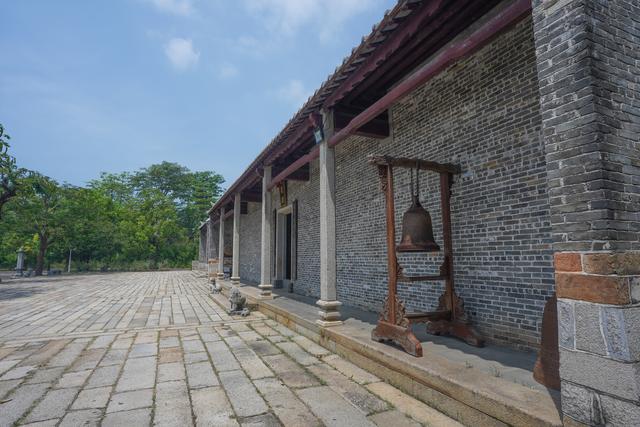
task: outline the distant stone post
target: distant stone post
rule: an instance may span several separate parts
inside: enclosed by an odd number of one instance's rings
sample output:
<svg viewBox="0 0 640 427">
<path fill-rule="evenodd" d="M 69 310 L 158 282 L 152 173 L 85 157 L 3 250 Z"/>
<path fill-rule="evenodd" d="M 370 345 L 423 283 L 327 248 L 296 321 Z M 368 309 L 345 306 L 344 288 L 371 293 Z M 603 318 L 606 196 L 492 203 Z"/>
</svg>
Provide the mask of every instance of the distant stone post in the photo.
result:
<svg viewBox="0 0 640 427">
<path fill-rule="evenodd" d="M 16 275 L 21 276 L 23 275 L 24 268 L 25 262 L 25 253 L 23 247 L 20 247 L 18 251 L 17 252 Z"/>
<path fill-rule="evenodd" d="M 224 237 L 224 223 L 225 209 L 223 206 L 220 210 L 219 229 L 219 238 L 218 245 L 219 243 L 218 256 L 218 266 L 217 277 L 220 281 L 224 279 L 224 244 L 225 246 Z"/>
</svg>

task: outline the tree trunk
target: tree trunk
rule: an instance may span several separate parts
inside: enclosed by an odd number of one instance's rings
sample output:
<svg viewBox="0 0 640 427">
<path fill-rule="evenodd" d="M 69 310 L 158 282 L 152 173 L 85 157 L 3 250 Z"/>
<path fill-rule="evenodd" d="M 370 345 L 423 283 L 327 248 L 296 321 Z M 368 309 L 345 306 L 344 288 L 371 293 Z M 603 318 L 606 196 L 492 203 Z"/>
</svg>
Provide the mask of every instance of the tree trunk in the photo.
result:
<svg viewBox="0 0 640 427">
<path fill-rule="evenodd" d="M 48 244 L 48 239 L 42 237 L 38 240 L 40 240 L 37 257 L 36 264 L 35 275 L 40 276 L 43 274 L 45 257 Z"/>
</svg>

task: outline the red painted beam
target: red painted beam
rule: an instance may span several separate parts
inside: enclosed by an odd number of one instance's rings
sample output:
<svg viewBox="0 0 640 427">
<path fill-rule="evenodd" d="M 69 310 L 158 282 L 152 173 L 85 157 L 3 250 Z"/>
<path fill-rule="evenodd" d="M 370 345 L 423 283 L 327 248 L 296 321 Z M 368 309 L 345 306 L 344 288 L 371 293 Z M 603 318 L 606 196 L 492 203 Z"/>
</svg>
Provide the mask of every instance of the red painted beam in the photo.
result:
<svg viewBox="0 0 640 427">
<path fill-rule="evenodd" d="M 273 189 L 277 184 L 283 181 L 291 174 L 297 170 L 301 167 L 310 162 L 319 155 L 319 148 L 316 146 L 307 154 L 303 156 L 291 164 L 281 172 L 273 178 L 271 182 L 268 187 L 269 191 Z"/>
<path fill-rule="evenodd" d="M 354 133 L 361 127 L 389 108 L 394 103 L 401 99 L 442 71 L 461 59 L 482 48 L 501 32 L 518 22 L 531 12 L 531 0 L 516 0 L 498 13 L 470 35 L 462 40 L 451 45 L 433 59 L 419 69 L 377 101 L 349 122 L 349 124 L 331 137 L 328 142 L 329 147 L 334 147 Z M 269 190 L 273 188 L 279 183 L 286 179 L 289 174 L 318 157 L 320 148 L 316 147 L 306 155 L 301 157 L 272 179 Z"/>
</svg>

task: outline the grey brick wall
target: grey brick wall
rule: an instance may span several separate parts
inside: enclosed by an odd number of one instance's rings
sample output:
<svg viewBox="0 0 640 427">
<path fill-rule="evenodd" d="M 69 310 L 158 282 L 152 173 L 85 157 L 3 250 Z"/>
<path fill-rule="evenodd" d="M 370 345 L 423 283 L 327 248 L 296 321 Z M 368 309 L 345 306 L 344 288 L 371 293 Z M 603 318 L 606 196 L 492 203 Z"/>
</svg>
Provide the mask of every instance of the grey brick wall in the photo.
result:
<svg viewBox="0 0 640 427">
<path fill-rule="evenodd" d="M 233 240 L 233 216 L 231 216 L 225 220 L 224 233 L 224 241 L 225 255 L 230 258 L 232 256 Z"/>
<path fill-rule="evenodd" d="M 260 280 L 261 261 L 260 257 L 261 253 L 261 204 L 257 203 L 249 202 L 247 208 L 247 214 L 241 215 L 240 224 L 240 276 L 242 283 L 255 284 L 259 284 Z"/>
<path fill-rule="evenodd" d="M 208 224 L 207 237 L 207 255 L 208 259 L 213 259 L 217 258 L 219 241 L 219 229 L 217 225 L 214 225 L 211 218 Z"/>
<path fill-rule="evenodd" d="M 456 288 L 481 333 L 490 340 L 525 348 L 535 348 L 539 339 L 541 316 L 545 300 L 554 290 L 548 199 L 546 189 L 546 166 L 542 141 L 535 53 L 531 20 L 527 19 L 468 59 L 432 80 L 392 108 L 392 139 L 381 141 L 354 137 L 337 147 L 337 175 L 336 179 L 338 284 L 339 299 L 344 303 L 379 310 L 386 292 L 386 256 L 384 226 L 384 202 L 375 168 L 365 161 L 370 154 L 386 154 L 422 158 L 442 162 L 454 162 L 462 165 L 463 174 L 456 178 L 453 188 L 452 209 Z M 410 309 L 423 310 L 433 309 L 442 290 L 441 284 L 420 283 L 398 288 Z M 437 241 L 442 244 L 437 176 L 422 173 L 422 198 L 433 218 Z M 441 262 L 441 256 L 412 255 L 400 257 L 408 273 L 435 271 Z M 409 206 L 408 174 L 400 169 L 396 175 L 398 236 L 403 211 Z"/>
</svg>

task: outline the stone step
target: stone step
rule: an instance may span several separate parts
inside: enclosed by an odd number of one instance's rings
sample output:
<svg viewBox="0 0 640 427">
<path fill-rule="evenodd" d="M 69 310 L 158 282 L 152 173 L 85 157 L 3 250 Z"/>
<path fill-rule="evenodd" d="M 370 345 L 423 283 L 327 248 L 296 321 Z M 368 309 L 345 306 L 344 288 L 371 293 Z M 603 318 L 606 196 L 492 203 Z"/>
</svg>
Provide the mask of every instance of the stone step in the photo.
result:
<svg viewBox="0 0 640 427">
<path fill-rule="evenodd" d="M 557 403 L 551 395 L 472 369 L 464 368 L 440 355 L 432 354 L 426 359 L 418 359 L 390 346 L 370 341 L 371 325 L 352 319 L 346 320 L 344 325 L 323 329 L 317 325 L 317 307 L 287 298 L 277 297 L 272 300 L 258 300 L 259 309 L 262 313 L 334 352 L 377 376 L 426 405 L 465 425 L 503 426 L 507 425 L 556 427 L 562 425 Z M 250 289 L 242 287 L 243 294 Z"/>
</svg>

